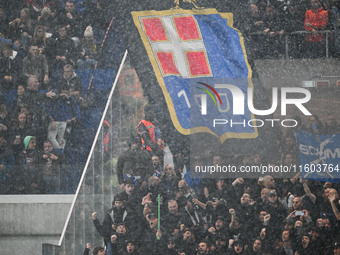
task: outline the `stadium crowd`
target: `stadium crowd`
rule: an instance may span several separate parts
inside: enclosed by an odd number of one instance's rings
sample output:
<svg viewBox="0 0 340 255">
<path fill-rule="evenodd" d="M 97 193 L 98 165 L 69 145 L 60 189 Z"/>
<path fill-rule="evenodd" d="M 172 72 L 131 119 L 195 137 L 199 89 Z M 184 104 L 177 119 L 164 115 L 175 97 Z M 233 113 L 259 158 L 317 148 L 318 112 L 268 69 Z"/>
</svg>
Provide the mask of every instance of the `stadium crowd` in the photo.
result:
<svg viewBox="0 0 340 255">
<path fill-rule="evenodd" d="M 145 118 L 138 124 L 137 133 L 131 136 L 128 150 L 124 151 L 118 159 L 117 166 L 117 174 L 122 191 L 114 196 L 111 209 L 106 212 L 92 212 L 93 223 L 99 234 L 103 237 L 106 248 L 97 245 L 92 254 L 172 254 L 176 255 L 211 254 L 293 254 L 297 255 L 308 254 L 340 254 L 340 230 L 339 225 L 340 215 L 339 184 L 304 179 L 299 173 L 288 178 L 276 178 L 266 175 L 257 179 L 245 178 L 195 178 L 191 176 L 187 155 L 174 155 L 174 165 L 163 163 L 163 145 L 161 137 L 157 136 L 158 129 L 150 106 L 145 108 Z M 278 165 L 298 164 L 298 152 L 294 134 L 288 134 L 283 138 L 277 158 L 268 158 L 264 155 L 236 155 L 229 157 L 206 150 L 199 159 L 190 159 L 208 162 L 208 165 L 220 166 L 228 164 L 250 166 L 265 164 Z M 328 114 L 324 126 L 316 116 L 310 116 L 308 125 L 300 125 L 300 129 L 316 134 L 334 134 L 340 131 L 333 114 Z M 88 242 L 84 255 L 90 252 L 91 244 Z"/>
<path fill-rule="evenodd" d="M 295 58 L 318 58 L 326 56 L 326 44 L 328 44 L 329 49 L 335 57 L 338 53 L 338 48 L 335 42 L 337 36 L 339 1 L 305 0 L 282 1 L 278 0 L 270 1 L 250 0 L 250 12 L 243 25 L 244 29 L 251 37 L 255 43 L 254 54 L 254 58 L 275 58 L 285 56 Z M 326 31 L 328 38 L 326 42 Z M 288 40 L 284 37 L 287 36 Z"/>
<path fill-rule="evenodd" d="M 163 165 L 162 144 L 158 138 L 145 136 L 151 128 L 151 119 L 142 123 L 136 138 L 131 139 L 129 149 L 119 158 L 117 168 L 118 179 L 123 191 L 115 196 L 112 207 L 103 217 L 103 222 L 98 221 L 100 213 L 93 212 L 92 219 L 97 231 L 103 236 L 106 247 L 95 247 L 93 254 L 191 254 L 329 254 L 340 253 L 339 232 L 340 208 L 337 184 L 305 180 L 298 175 L 291 178 L 274 180 L 270 175 L 259 179 L 192 179 L 185 156 L 179 154 L 174 157 L 175 165 Z M 67 167 L 64 152 L 65 146 L 72 146 L 72 130 L 77 126 L 79 115 L 86 106 L 81 79 L 74 73 L 75 69 L 100 67 L 102 57 L 98 40 L 95 35 L 97 29 L 107 29 L 108 23 L 101 14 L 104 8 L 99 1 L 1 1 L 0 14 L 1 51 L 0 66 L 0 194 L 62 193 L 61 184 L 67 182 Z M 278 57 L 283 54 L 283 34 L 304 29 L 311 33 L 304 35 L 304 46 L 296 40 L 292 45 L 295 56 L 322 57 L 326 37 L 318 31 L 337 28 L 336 22 L 338 2 L 311 0 L 311 5 L 306 1 L 259 1 L 249 1 L 248 25 L 243 29 L 256 43 L 255 51 L 259 58 Z M 278 159 L 268 163 L 297 164 L 297 152 L 295 136 L 288 134 L 282 140 Z M 310 118 L 310 123 L 302 128 L 316 134 L 338 134 L 339 129 L 333 114 L 329 114 L 324 126 L 315 115 Z M 233 160 L 235 164 L 259 164 L 265 160 L 259 155 L 248 155 Z M 207 151 L 204 156 L 214 164 L 222 164 L 226 157 Z M 8 100 L 12 91 L 16 91 L 15 100 Z M 89 252 L 91 245 L 87 244 L 85 254 Z M 185 164 L 187 172 L 183 172 Z"/>
<path fill-rule="evenodd" d="M 76 1 L 0 1 L 0 45 L 1 49 L 0 68 L 0 194 L 36 194 L 61 193 L 65 192 L 68 180 L 72 176 L 67 166 L 67 157 L 64 153 L 66 148 L 79 146 L 72 137 L 74 129 L 79 127 L 81 113 L 89 106 L 84 97 L 83 84 L 81 79 L 76 74 L 75 70 L 92 70 L 96 68 L 109 68 L 101 62 L 101 43 L 109 22 L 104 21 L 103 16 L 98 15 L 103 9 L 99 3 Z"/>
<path fill-rule="evenodd" d="M 65 170 L 65 157 L 63 153 L 66 143 L 73 145 L 70 140 L 72 128 L 79 124 L 79 113 L 87 106 L 84 98 L 82 81 L 73 70 L 100 67 L 102 58 L 100 44 L 102 37 L 98 36 L 98 31 L 107 28 L 109 21 L 105 20 L 103 1 L 28 1 L 4 1 L 0 3 L 0 37 L 1 47 L 0 70 L 0 94 L 1 100 L 0 115 L 1 161 L 0 184 L 0 193 L 60 193 L 60 183 L 66 183 L 62 180 Z M 336 2 L 312 0 L 310 6 L 308 1 L 249 1 L 249 9 L 246 13 L 247 26 L 242 29 L 245 35 L 250 35 L 255 43 L 255 55 L 260 58 L 271 56 L 278 57 L 282 52 L 282 34 L 304 28 L 312 33 L 306 35 L 306 47 L 299 45 L 310 52 L 310 57 L 322 55 L 324 38 L 318 31 L 325 29 L 336 29 Z M 49 152 L 43 150 L 45 142 L 49 144 Z M 254 33 L 259 31 L 261 35 Z M 35 142 L 34 146 L 29 145 Z"/>
</svg>

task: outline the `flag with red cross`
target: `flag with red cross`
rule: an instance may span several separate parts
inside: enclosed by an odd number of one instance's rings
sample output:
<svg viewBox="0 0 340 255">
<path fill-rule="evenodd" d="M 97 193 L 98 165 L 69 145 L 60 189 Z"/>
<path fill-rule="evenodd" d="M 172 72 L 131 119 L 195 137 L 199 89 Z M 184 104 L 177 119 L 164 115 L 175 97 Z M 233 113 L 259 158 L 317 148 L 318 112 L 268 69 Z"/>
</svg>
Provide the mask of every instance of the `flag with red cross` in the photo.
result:
<svg viewBox="0 0 340 255">
<path fill-rule="evenodd" d="M 207 132 L 218 136 L 222 142 L 228 138 L 234 137 L 241 138 L 251 138 L 257 136 L 257 130 L 253 127 L 240 128 L 227 126 L 214 130 L 211 125 L 213 118 L 221 118 L 221 113 L 225 118 L 233 112 L 231 94 L 216 90 L 208 102 L 208 106 L 211 110 L 209 116 L 192 119 L 193 108 L 199 110 L 203 104 L 197 98 L 196 92 L 201 94 L 202 90 L 192 90 L 202 83 L 209 84 L 210 88 L 214 89 L 216 82 L 222 79 L 227 79 L 239 87 L 243 93 L 247 95 L 247 89 L 251 84 L 251 69 L 247 60 L 242 35 L 232 25 L 232 14 L 222 14 L 213 9 L 189 10 L 175 9 L 164 11 L 144 11 L 132 12 L 133 19 L 148 55 L 158 82 L 164 94 L 173 124 L 180 133 L 187 134 L 202 132 Z M 247 110 L 244 115 L 239 117 L 250 121 L 252 114 Z M 213 97 L 218 97 L 220 104 L 217 109 L 214 105 L 215 101 Z M 224 96 L 220 97 L 219 93 Z"/>
</svg>

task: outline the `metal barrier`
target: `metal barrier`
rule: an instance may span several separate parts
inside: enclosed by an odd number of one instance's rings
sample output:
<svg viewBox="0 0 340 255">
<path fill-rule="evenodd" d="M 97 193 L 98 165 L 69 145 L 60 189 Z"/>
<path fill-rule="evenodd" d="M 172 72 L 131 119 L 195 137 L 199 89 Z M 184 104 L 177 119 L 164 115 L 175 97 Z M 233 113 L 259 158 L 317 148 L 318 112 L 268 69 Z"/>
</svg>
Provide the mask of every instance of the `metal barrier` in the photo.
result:
<svg viewBox="0 0 340 255">
<path fill-rule="evenodd" d="M 293 32 L 284 34 L 285 48 L 285 58 L 289 58 L 289 40 L 291 35 L 299 35 L 308 34 L 312 34 L 312 32 L 308 31 L 295 31 Z M 326 34 L 325 43 L 325 55 L 327 59 L 329 56 L 329 34 L 333 32 L 334 31 L 328 30 L 323 30 L 316 32 L 319 34 Z M 252 32 L 254 33 L 250 33 L 250 35 L 262 35 L 264 36 L 267 35 L 262 32 Z"/>
</svg>

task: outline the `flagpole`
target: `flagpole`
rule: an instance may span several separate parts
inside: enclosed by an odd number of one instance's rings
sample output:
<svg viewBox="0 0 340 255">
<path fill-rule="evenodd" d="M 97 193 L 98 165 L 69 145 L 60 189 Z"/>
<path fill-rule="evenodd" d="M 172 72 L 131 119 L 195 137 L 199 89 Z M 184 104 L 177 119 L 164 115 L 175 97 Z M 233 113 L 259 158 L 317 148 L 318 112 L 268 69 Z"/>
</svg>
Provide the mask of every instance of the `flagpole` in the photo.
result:
<svg viewBox="0 0 340 255">
<path fill-rule="evenodd" d="M 114 18 L 113 16 L 109 25 L 106 30 L 104 37 L 100 46 L 100 50 L 102 49 L 106 40 L 108 34 L 113 22 Z M 88 91 L 91 87 L 94 75 L 94 71 L 96 70 L 98 65 L 98 61 L 96 61 L 96 62 L 91 75 L 90 80 L 88 87 Z"/>
</svg>

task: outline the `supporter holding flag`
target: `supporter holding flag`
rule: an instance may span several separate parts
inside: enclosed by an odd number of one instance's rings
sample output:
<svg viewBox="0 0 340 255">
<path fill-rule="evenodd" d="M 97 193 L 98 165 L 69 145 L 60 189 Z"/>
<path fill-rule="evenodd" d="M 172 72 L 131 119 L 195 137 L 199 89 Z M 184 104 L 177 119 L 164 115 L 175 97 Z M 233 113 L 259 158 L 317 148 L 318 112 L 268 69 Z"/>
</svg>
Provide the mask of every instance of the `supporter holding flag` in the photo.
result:
<svg viewBox="0 0 340 255">
<path fill-rule="evenodd" d="M 96 65 L 100 55 L 100 49 L 99 45 L 96 44 L 95 41 L 92 28 L 93 27 L 89 26 L 85 29 L 83 40 L 82 38 L 82 44 L 81 46 L 82 48 L 80 56 L 82 57 L 77 60 L 77 65 L 78 69 L 88 69 L 92 68 L 93 69 Z"/>
</svg>

